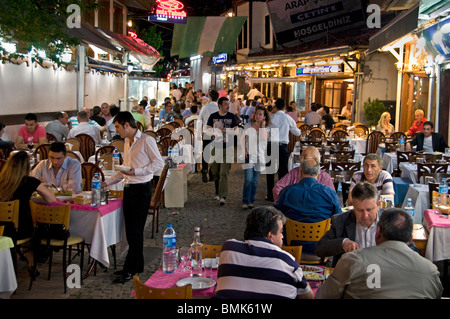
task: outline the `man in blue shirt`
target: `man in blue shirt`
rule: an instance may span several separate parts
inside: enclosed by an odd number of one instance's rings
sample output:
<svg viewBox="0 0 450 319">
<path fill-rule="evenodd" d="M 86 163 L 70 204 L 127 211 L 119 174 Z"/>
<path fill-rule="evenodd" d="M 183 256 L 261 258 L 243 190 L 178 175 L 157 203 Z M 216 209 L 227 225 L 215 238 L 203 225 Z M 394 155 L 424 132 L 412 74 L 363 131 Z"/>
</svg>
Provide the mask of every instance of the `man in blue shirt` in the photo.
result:
<svg viewBox="0 0 450 319">
<path fill-rule="evenodd" d="M 281 211 L 286 217 L 296 221 L 308 223 L 314 223 L 322 221 L 331 217 L 332 215 L 341 213 L 341 207 L 340 202 L 335 190 L 323 184 L 319 184 L 317 180 L 320 170 L 320 163 L 313 159 L 305 159 L 300 163 L 300 167 L 302 178 L 298 183 L 285 187 L 280 193 L 277 202 L 274 206 Z M 314 254 L 315 242 L 299 242 L 291 243 L 294 245 L 302 245 L 304 254 Z"/>
</svg>

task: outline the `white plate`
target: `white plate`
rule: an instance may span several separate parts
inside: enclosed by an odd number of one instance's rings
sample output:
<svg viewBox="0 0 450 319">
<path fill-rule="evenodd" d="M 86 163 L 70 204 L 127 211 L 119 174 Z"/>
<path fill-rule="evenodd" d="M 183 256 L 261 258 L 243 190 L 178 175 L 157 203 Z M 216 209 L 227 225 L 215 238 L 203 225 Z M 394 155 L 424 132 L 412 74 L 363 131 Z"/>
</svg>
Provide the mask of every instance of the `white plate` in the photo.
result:
<svg viewBox="0 0 450 319">
<path fill-rule="evenodd" d="M 56 198 L 60 201 L 65 201 L 63 202 L 70 201 L 72 200 L 72 195 L 68 196 L 56 196 Z"/>
<path fill-rule="evenodd" d="M 131 169 L 132 168 L 121 165 L 117 165 L 116 167 L 119 171 L 124 172 L 130 171 Z"/>
<path fill-rule="evenodd" d="M 303 272 L 303 275 L 306 279 L 307 280 L 315 281 L 324 280 L 326 279 L 325 275 L 314 272 L 305 272 L 307 271 Z M 314 277 L 314 278 L 312 277 L 313 275 Z"/>
<path fill-rule="evenodd" d="M 215 280 L 211 279 L 212 278 L 198 277 L 190 277 L 178 281 L 175 286 L 181 287 L 190 284 L 192 284 L 192 288 L 193 290 L 206 289 L 212 287 L 216 284 Z"/>
<path fill-rule="evenodd" d="M 301 265 L 301 267 L 304 273 L 309 273 L 311 272 L 320 273 L 324 271 L 324 269 L 320 267 L 308 265 Z"/>
</svg>

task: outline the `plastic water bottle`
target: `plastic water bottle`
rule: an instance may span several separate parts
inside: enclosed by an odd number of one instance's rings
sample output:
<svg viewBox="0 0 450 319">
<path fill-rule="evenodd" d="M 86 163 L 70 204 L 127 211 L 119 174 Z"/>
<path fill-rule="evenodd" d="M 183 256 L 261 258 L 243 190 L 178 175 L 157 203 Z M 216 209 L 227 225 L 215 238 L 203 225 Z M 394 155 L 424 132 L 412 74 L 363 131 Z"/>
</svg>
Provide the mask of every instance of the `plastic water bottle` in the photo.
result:
<svg viewBox="0 0 450 319">
<path fill-rule="evenodd" d="M 403 135 L 402 135 L 399 140 L 399 150 L 401 151 L 405 151 L 405 140 Z"/>
<path fill-rule="evenodd" d="M 411 198 L 408 198 L 407 203 L 407 207 L 406 205 L 404 209 L 413 217 L 414 217 L 414 205 L 413 207 Z"/>
<path fill-rule="evenodd" d="M 174 147 L 173 149 L 172 147 L 172 160 L 174 163 L 175 166 L 178 162 L 179 155 L 179 151 L 178 147 Z"/>
<path fill-rule="evenodd" d="M 113 152 L 112 157 L 113 162 L 112 164 L 112 168 L 115 172 L 117 166 L 121 165 L 120 164 L 120 154 L 117 148 L 115 148 Z"/>
<path fill-rule="evenodd" d="M 162 269 L 164 273 L 173 273 L 177 268 L 177 257 L 176 244 L 177 246 L 176 234 L 173 228 L 172 229 L 172 224 L 169 224 L 164 232 L 163 236 Z"/>
<path fill-rule="evenodd" d="M 194 230 L 194 238 L 190 248 L 191 262 L 191 276 L 194 277 L 201 277 L 202 275 L 202 247 L 203 245 L 200 240 L 200 227 L 195 227 Z"/>
<path fill-rule="evenodd" d="M 441 201 L 441 205 L 447 205 L 448 183 L 447 185 L 446 178 L 442 178 L 442 179 L 439 185 L 439 194 Z"/>
<path fill-rule="evenodd" d="M 91 206 L 96 207 L 100 205 L 101 199 L 101 193 L 100 195 L 101 187 L 101 182 L 98 173 L 95 173 L 91 183 Z"/>
<path fill-rule="evenodd" d="M 300 155 L 300 150 L 301 150 L 300 146 L 300 142 L 297 141 L 295 144 L 294 151 L 294 153 Z"/>
</svg>

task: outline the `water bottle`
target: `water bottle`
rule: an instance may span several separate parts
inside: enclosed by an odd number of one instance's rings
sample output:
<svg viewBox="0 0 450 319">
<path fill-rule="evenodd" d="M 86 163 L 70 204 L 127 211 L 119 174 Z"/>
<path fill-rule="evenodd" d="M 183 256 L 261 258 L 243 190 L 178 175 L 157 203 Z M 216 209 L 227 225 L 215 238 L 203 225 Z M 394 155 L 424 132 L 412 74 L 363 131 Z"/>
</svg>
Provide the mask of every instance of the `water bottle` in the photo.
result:
<svg viewBox="0 0 450 319">
<path fill-rule="evenodd" d="M 447 204 L 448 184 L 447 186 L 446 178 L 442 178 L 442 179 L 439 185 L 439 194 L 441 201 L 441 205 L 442 205 L 446 206 Z"/>
<path fill-rule="evenodd" d="M 407 207 L 406 205 L 404 209 L 413 217 L 414 217 L 414 205 L 413 207 L 411 198 L 408 198 L 407 203 Z"/>
<path fill-rule="evenodd" d="M 402 135 L 399 140 L 399 150 L 401 151 L 405 151 L 405 140 L 403 135 Z"/>
<path fill-rule="evenodd" d="M 117 166 L 121 165 L 120 164 L 120 154 L 117 148 L 115 148 L 112 155 L 112 161 L 113 161 L 112 165 L 112 169 L 115 171 Z"/>
<path fill-rule="evenodd" d="M 179 150 L 178 147 L 174 147 L 172 150 L 172 160 L 176 166 L 177 162 L 178 163 L 179 154 Z"/>
<path fill-rule="evenodd" d="M 300 146 L 300 142 L 298 140 L 295 144 L 294 151 L 295 154 L 300 155 L 300 150 L 301 150 Z"/>
<path fill-rule="evenodd" d="M 203 245 L 200 240 L 200 227 L 195 227 L 194 230 L 194 238 L 190 248 L 191 262 L 191 276 L 194 277 L 201 277 L 202 275 L 202 247 Z"/>
<path fill-rule="evenodd" d="M 163 236 L 162 269 L 164 273 L 173 273 L 177 268 L 177 257 L 176 244 L 177 246 L 176 234 L 173 228 L 172 229 L 172 224 L 169 224 L 164 232 Z"/>
<path fill-rule="evenodd" d="M 101 200 L 101 196 L 100 192 L 101 188 L 101 183 L 98 172 L 97 174 L 96 172 L 91 183 L 91 206 L 94 207 L 98 207 L 100 204 Z"/>
</svg>

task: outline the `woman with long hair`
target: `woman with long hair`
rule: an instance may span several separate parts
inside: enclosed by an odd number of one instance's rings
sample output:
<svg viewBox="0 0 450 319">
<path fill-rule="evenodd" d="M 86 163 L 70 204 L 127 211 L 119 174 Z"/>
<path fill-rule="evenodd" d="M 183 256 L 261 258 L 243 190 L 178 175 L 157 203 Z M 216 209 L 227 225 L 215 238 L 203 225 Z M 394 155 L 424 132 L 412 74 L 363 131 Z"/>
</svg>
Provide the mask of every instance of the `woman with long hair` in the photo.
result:
<svg viewBox="0 0 450 319">
<path fill-rule="evenodd" d="M 52 203 L 57 201 L 56 197 L 39 179 L 29 176 L 30 172 L 29 154 L 24 151 L 20 151 L 11 155 L 0 173 L 0 201 L 4 202 L 7 201 L 19 200 L 19 223 L 17 233 L 10 225 L 6 225 L 4 235 L 18 239 L 22 239 L 32 237 L 33 233 L 33 225 L 31 215 L 29 202 L 33 193 L 35 191 L 48 203 Z M 33 264 L 32 254 L 26 254 L 28 265 L 30 271 Z"/>
<path fill-rule="evenodd" d="M 260 174 L 265 168 L 266 163 L 265 158 L 269 133 L 268 126 L 270 123 L 270 117 L 268 111 L 264 106 L 261 105 L 256 107 L 254 115 L 251 121 L 244 126 L 244 131 L 241 137 L 241 144 L 243 157 L 245 161 L 242 165 L 244 172 L 244 178 L 242 206 L 243 209 L 252 208 L 254 201 Z"/>
<path fill-rule="evenodd" d="M 394 134 L 394 126 L 390 123 L 391 119 L 391 116 L 389 112 L 383 112 L 380 117 L 380 119 L 376 128 L 377 132 L 378 131 L 384 132 L 385 136 L 390 136 L 393 132 Z"/>
</svg>

